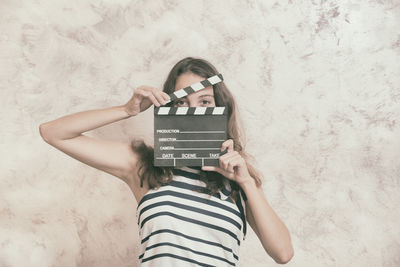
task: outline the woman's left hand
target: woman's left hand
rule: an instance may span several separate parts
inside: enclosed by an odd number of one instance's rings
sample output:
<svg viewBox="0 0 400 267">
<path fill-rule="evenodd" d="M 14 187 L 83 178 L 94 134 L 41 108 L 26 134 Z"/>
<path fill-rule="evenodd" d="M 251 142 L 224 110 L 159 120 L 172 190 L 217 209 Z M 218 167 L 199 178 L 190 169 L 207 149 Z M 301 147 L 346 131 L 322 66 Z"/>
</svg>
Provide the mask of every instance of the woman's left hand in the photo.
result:
<svg viewBox="0 0 400 267">
<path fill-rule="evenodd" d="M 247 167 L 246 162 L 242 156 L 238 152 L 234 150 L 234 143 L 232 139 L 229 139 L 223 142 L 221 147 L 221 151 L 227 149 L 227 153 L 219 157 L 219 163 L 220 167 L 214 166 L 203 166 L 201 170 L 208 171 L 215 171 L 221 174 L 227 178 L 232 180 L 236 182 L 240 185 L 247 182 L 251 180 L 252 178 L 249 173 Z"/>
</svg>

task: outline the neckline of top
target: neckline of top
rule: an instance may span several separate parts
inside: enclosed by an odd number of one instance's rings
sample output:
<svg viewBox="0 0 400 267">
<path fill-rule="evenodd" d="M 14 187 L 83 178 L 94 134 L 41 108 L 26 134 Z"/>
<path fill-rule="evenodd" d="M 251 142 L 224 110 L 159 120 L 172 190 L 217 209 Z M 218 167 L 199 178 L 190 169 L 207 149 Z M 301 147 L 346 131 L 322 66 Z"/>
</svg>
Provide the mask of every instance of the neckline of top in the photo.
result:
<svg viewBox="0 0 400 267">
<path fill-rule="evenodd" d="M 219 198 L 223 200 L 228 200 L 232 192 L 232 190 L 230 182 L 226 177 L 223 181 L 225 187 L 219 190 L 218 189 Z M 176 167 L 174 168 L 185 172 L 192 173 L 198 175 L 204 171 L 201 170 L 201 166 L 197 167 L 198 166 L 185 166 L 181 167 Z"/>
</svg>

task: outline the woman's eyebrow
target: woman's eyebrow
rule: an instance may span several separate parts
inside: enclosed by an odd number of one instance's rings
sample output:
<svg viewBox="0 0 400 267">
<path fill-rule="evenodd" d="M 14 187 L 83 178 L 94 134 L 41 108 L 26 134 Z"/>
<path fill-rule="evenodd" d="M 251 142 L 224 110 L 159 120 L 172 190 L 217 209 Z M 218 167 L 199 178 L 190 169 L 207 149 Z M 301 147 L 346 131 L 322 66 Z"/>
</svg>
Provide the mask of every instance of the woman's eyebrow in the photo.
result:
<svg viewBox="0 0 400 267">
<path fill-rule="evenodd" d="M 203 95 L 198 96 L 200 97 L 215 97 L 213 95 L 205 94 Z"/>
</svg>

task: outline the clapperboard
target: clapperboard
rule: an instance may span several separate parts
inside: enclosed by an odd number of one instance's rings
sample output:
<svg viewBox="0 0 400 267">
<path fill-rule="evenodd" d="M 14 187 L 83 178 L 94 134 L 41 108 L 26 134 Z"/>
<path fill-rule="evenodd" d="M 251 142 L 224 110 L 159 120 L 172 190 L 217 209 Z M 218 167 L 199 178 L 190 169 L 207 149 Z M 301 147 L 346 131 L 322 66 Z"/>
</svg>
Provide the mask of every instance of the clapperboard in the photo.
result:
<svg viewBox="0 0 400 267">
<path fill-rule="evenodd" d="M 166 107 L 162 106 L 154 108 L 154 166 L 219 166 L 219 156 L 225 153 L 220 151 L 221 145 L 227 138 L 227 111 L 225 107 Z M 223 80 L 222 74 L 218 74 L 207 79 L 176 91 L 169 95 L 172 101 L 220 82 Z"/>
</svg>

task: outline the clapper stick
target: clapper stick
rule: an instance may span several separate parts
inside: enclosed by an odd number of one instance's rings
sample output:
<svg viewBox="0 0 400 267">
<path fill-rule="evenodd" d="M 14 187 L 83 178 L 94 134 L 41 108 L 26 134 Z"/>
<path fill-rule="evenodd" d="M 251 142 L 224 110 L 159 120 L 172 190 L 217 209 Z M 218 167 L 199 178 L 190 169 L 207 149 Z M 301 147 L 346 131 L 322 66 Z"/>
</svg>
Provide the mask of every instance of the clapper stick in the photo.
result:
<svg viewBox="0 0 400 267">
<path fill-rule="evenodd" d="M 154 166 L 219 166 L 219 156 L 225 153 L 220 151 L 221 145 L 227 138 L 227 111 L 225 107 L 154 107 Z M 176 91 L 169 95 L 172 101 L 190 94 L 220 82 L 223 80 L 222 75 L 218 74 L 202 81 Z"/>
<path fill-rule="evenodd" d="M 223 77 L 222 74 L 218 74 L 211 77 L 197 83 L 191 85 L 182 89 L 180 89 L 170 94 L 169 93 L 170 99 L 170 100 L 165 102 L 167 103 L 166 104 L 176 99 L 184 97 L 190 94 L 205 88 L 207 87 L 223 81 Z"/>
</svg>

